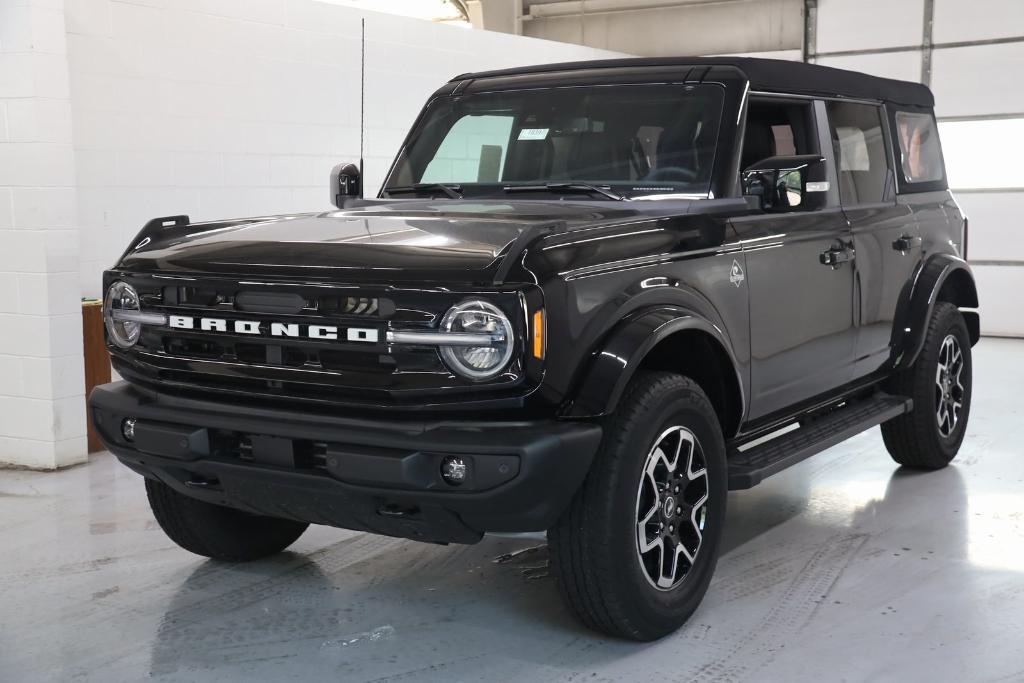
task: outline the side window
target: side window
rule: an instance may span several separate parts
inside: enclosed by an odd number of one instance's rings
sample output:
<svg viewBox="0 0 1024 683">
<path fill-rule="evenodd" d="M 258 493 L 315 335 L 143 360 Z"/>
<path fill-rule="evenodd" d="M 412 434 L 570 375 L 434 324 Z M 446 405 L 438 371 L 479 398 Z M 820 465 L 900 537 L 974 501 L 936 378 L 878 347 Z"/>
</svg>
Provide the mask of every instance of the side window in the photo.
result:
<svg viewBox="0 0 1024 683">
<path fill-rule="evenodd" d="M 741 161 L 741 171 L 769 157 L 814 154 L 818 152 L 817 135 L 811 102 L 773 99 L 753 99 L 748 106 Z M 744 191 L 762 196 L 762 206 L 770 206 L 774 212 L 800 210 L 804 207 L 804 190 L 801 173 L 791 172 L 773 179 L 774 186 L 765 185 L 763 180 L 754 175 L 754 185 L 744 187 Z"/>
<path fill-rule="evenodd" d="M 810 154 L 818 152 L 811 105 L 807 103 L 800 103 L 758 100 L 752 100 L 749 106 L 741 162 L 741 170 L 746 168 L 759 161 L 772 156 L 789 156 L 799 154 Z"/>
<path fill-rule="evenodd" d="M 834 151 L 839 177 L 841 202 L 846 205 L 880 203 L 884 200 L 889 171 L 882 126 L 881 111 L 879 106 L 831 101 L 827 105 Z"/>
<path fill-rule="evenodd" d="M 895 115 L 896 128 L 901 158 L 901 171 L 904 182 L 911 183 L 941 181 L 944 177 L 944 173 L 938 135 L 932 114 L 898 111 Z"/>
<path fill-rule="evenodd" d="M 422 182 L 458 183 L 463 182 L 498 182 L 507 149 L 514 120 L 514 116 L 482 115 L 469 115 L 461 118 L 451 127 L 422 176 Z"/>
</svg>

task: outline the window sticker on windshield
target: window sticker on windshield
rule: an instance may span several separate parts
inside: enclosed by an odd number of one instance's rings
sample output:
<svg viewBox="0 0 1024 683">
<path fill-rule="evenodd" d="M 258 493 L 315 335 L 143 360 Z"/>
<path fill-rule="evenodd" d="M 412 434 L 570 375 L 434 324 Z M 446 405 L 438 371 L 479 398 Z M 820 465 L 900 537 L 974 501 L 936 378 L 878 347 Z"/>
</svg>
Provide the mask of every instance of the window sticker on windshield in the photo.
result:
<svg viewBox="0 0 1024 683">
<path fill-rule="evenodd" d="M 549 130 L 548 128 L 522 128 L 518 137 L 518 140 L 543 140 L 547 137 Z"/>
</svg>

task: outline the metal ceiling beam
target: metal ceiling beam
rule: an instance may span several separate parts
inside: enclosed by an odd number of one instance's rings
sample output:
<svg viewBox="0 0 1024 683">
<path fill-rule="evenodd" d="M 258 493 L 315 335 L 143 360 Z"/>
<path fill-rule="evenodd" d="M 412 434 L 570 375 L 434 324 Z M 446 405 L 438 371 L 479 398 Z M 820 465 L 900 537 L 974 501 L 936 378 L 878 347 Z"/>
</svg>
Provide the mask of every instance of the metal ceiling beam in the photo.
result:
<svg viewBox="0 0 1024 683">
<path fill-rule="evenodd" d="M 804 5 L 804 25 L 803 62 L 814 62 L 816 55 L 817 9 L 817 0 L 805 0 Z"/>
<path fill-rule="evenodd" d="M 922 60 L 921 81 L 925 86 L 930 86 L 932 65 L 933 37 L 934 13 L 934 0 L 924 0 L 924 11 L 922 45 Z"/>
<path fill-rule="evenodd" d="M 532 19 L 565 17 L 583 14 L 590 15 L 683 7 L 692 7 L 697 5 L 730 4 L 746 0 L 565 0 L 553 2 L 528 3 L 528 14 L 524 15 L 523 19 Z"/>
</svg>

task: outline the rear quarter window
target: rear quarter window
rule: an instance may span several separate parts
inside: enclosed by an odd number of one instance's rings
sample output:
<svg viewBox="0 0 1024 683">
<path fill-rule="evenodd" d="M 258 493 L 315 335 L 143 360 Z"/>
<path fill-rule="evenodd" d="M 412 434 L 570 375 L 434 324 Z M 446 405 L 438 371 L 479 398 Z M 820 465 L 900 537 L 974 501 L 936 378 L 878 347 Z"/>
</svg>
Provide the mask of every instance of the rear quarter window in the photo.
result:
<svg viewBox="0 0 1024 683">
<path fill-rule="evenodd" d="M 921 183 L 932 183 L 944 180 L 945 176 L 937 128 L 934 118 L 930 113 L 920 113 L 897 111 L 895 115 L 895 129 L 900 155 L 900 171 L 903 182 L 908 184 Z"/>
</svg>

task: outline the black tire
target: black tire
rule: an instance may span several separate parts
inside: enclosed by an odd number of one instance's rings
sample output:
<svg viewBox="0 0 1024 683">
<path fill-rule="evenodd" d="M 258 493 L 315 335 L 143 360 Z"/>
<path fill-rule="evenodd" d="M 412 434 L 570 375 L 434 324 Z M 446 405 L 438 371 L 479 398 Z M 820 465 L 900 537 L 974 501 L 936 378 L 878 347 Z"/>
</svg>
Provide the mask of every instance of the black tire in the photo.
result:
<svg viewBox="0 0 1024 683">
<path fill-rule="evenodd" d="M 884 442 L 889 453 L 897 463 L 912 469 L 931 470 L 943 468 L 955 457 L 963 440 L 969 416 L 972 390 L 971 345 L 965 321 L 955 305 L 939 301 L 935 306 L 925 334 L 924 346 L 914 364 L 894 376 L 890 382 L 890 390 L 896 394 L 911 397 L 914 403 L 913 411 L 884 423 L 881 427 Z M 954 381 L 948 395 L 959 400 L 961 407 L 952 426 L 947 420 L 940 426 L 938 401 L 946 395 L 937 384 L 940 360 L 945 353 L 944 346 L 955 344 L 963 359 L 959 374 L 959 389 Z"/>
<path fill-rule="evenodd" d="M 308 524 L 291 520 L 253 515 L 242 511 L 197 500 L 181 494 L 162 482 L 146 478 L 145 484 L 150 506 L 158 523 L 169 538 L 182 548 L 198 555 L 229 562 L 243 562 L 261 558 L 278 553 L 296 541 L 307 528 Z"/>
<path fill-rule="evenodd" d="M 643 641 L 655 640 L 679 628 L 698 607 L 709 585 L 715 566 L 725 517 L 727 489 L 725 447 L 718 419 L 706 395 L 696 383 L 684 376 L 663 372 L 646 372 L 638 375 L 627 388 L 616 413 L 607 420 L 601 448 L 583 485 L 553 528 L 548 531 L 552 570 L 571 610 L 589 628 L 617 637 Z M 684 510 L 677 519 L 691 522 L 677 527 L 699 541 L 693 559 L 681 579 L 673 572 L 678 583 L 660 590 L 649 577 L 658 569 L 656 549 L 642 556 L 640 537 L 651 528 L 653 538 L 664 532 L 654 521 L 650 527 L 641 521 L 643 506 L 667 524 L 673 517 L 662 517 L 674 490 L 670 481 L 668 490 L 643 502 L 647 491 L 654 492 L 655 477 L 647 478 L 646 469 L 661 438 L 670 433 L 697 445 L 693 452 L 702 457 L 705 473 L 704 484 L 684 484 L 680 499 L 693 494 L 689 487 L 698 485 L 706 490 L 707 502 L 683 500 Z M 703 538 L 692 536 L 698 515 L 703 521 Z M 687 464 L 688 471 L 696 472 L 698 456 Z M 681 466 L 682 456 L 674 459 Z"/>
</svg>

